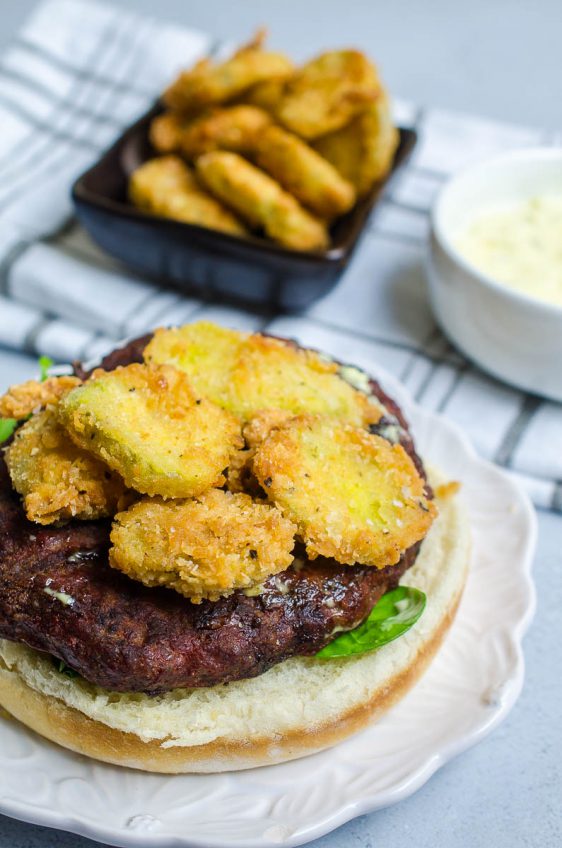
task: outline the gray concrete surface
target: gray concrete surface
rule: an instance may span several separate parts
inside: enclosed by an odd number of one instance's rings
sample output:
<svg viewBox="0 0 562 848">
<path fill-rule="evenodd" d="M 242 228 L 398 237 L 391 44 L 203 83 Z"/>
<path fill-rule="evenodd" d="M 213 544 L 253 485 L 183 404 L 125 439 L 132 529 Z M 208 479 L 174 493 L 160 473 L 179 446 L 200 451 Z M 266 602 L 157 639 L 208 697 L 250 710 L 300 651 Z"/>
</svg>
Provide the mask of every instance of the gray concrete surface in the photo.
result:
<svg viewBox="0 0 562 848">
<path fill-rule="evenodd" d="M 259 23 L 269 24 L 274 44 L 301 59 L 327 45 L 355 44 L 367 48 L 378 60 L 393 92 L 422 104 L 454 108 L 522 123 L 562 129 L 562 74 L 560 70 L 560 44 L 562 40 L 562 14 L 559 0 L 476 0 L 464 4 L 443 0 L 385 2 L 316 0 L 259 0 L 186 2 L 182 0 L 118 0 L 124 5 L 213 31 L 219 37 L 243 38 Z M 562 518 L 546 513 L 539 515 L 540 533 L 535 569 L 538 594 L 537 617 L 525 641 L 527 672 L 524 693 L 506 722 L 490 737 L 443 768 L 415 796 L 391 808 L 358 819 L 313 844 L 317 848 L 556 848 L 562 845 L 562 678 L 560 673 L 562 632 Z M 0 848 L 87 848 L 94 843 L 73 836 L 0 818 Z M 34 4 L 34 0 L 2 0 L 0 7 L 0 47 L 6 43 Z M 34 363 L 29 358 L 0 350 L 0 389 L 34 374 Z"/>
<path fill-rule="evenodd" d="M 560 45 L 562 41 L 562 12 L 559 0 L 475 0 L 461 3 L 457 0 L 325 0 L 196 0 L 106 0 L 111 3 L 202 28 L 222 38 L 245 39 L 259 24 L 266 24 L 270 29 L 272 43 L 300 60 L 327 46 L 357 45 L 367 49 L 377 59 L 393 94 L 413 99 L 420 104 L 461 109 L 492 117 L 561 129 L 562 74 L 560 68 Z M 7 41 L 35 4 L 37 0 L 0 0 L 0 46 Z"/>
</svg>

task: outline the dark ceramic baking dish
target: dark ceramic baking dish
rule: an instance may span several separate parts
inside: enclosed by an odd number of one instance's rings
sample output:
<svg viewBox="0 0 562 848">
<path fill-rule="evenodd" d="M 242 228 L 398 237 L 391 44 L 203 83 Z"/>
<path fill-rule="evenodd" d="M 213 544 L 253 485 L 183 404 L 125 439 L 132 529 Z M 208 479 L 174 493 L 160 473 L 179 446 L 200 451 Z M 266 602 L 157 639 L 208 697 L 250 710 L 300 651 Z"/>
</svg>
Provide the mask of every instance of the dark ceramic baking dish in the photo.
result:
<svg viewBox="0 0 562 848">
<path fill-rule="evenodd" d="M 416 133 L 408 129 L 400 129 L 400 141 L 391 173 L 385 182 L 377 186 L 346 215 L 337 221 L 331 232 L 331 246 L 327 251 L 314 253 L 291 251 L 259 237 L 240 238 L 198 226 L 174 221 L 138 210 L 127 202 L 127 182 L 132 170 L 154 155 L 148 139 L 149 123 L 162 109 L 157 104 L 125 132 L 105 154 L 74 183 L 72 194 L 78 218 L 101 248 L 137 272 L 190 293 L 204 294 L 285 310 L 301 310 L 330 291 L 349 262 L 370 214 L 390 178 L 409 156 L 416 142 Z"/>
</svg>

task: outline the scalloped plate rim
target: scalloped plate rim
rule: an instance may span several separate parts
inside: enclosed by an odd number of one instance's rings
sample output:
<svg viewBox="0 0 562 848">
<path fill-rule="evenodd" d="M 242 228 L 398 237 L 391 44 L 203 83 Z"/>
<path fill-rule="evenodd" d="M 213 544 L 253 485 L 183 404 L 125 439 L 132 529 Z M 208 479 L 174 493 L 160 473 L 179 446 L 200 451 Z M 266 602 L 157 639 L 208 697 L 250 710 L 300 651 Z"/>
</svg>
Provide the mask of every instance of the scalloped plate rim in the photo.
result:
<svg viewBox="0 0 562 848">
<path fill-rule="evenodd" d="M 533 618 L 536 607 L 536 592 L 532 576 L 532 566 L 537 534 L 537 521 L 535 511 L 528 496 L 513 478 L 495 465 L 479 456 L 470 441 L 458 426 L 445 418 L 417 404 L 403 385 L 382 367 L 375 363 L 363 364 L 359 366 L 383 383 L 386 390 L 403 406 L 416 431 L 416 418 L 425 418 L 434 425 L 449 430 L 461 445 L 472 464 L 508 484 L 514 497 L 523 509 L 526 525 L 523 548 L 520 555 L 519 576 L 525 583 L 527 603 L 518 620 L 513 624 L 511 634 L 516 651 L 513 674 L 503 684 L 499 702 L 481 723 L 443 747 L 432 751 L 422 763 L 403 779 L 384 791 L 358 798 L 343 805 L 340 809 L 296 830 L 286 839 L 244 838 L 245 848 L 269 848 L 276 844 L 291 848 L 295 848 L 326 835 L 356 817 L 377 811 L 406 799 L 423 786 L 439 768 L 483 739 L 505 719 L 515 704 L 523 688 L 525 665 L 522 640 Z M 179 835 L 135 832 L 122 828 L 93 826 L 88 819 L 58 813 L 53 810 L 36 808 L 28 803 L 0 798 L 0 813 L 23 822 L 65 831 L 119 848 L 228 848 L 230 844 L 239 848 L 239 840 L 228 844 L 222 836 L 218 840 L 207 837 L 190 839 Z M 313 756 L 301 759 L 302 764 L 315 762 Z M 53 744 L 36 736 L 39 743 L 49 746 Z M 207 775 L 198 775 L 199 779 L 205 780 Z M 63 369 L 52 369 L 60 374 Z"/>
</svg>

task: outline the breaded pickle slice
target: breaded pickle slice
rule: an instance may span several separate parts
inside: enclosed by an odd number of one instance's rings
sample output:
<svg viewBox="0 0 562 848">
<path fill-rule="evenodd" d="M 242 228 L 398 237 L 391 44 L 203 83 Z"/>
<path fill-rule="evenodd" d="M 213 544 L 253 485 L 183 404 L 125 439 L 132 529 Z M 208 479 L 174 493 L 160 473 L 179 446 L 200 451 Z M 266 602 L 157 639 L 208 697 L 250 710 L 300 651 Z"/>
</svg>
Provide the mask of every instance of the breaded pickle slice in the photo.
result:
<svg viewBox="0 0 562 848">
<path fill-rule="evenodd" d="M 88 520 L 111 516 L 124 505 L 125 486 L 120 476 L 95 457 L 74 444 L 58 420 L 55 408 L 51 407 L 35 415 L 17 431 L 13 441 L 5 452 L 5 459 L 14 488 L 23 498 L 26 515 L 30 520 L 43 525 L 66 521 L 73 518 Z"/>
<path fill-rule="evenodd" d="M 339 173 L 337 169 L 317 152 L 294 134 L 274 125 L 264 128 L 257 143 L 256 154 L 257 164 L 267 172 L 302 203 L 316 214 L 329 220 L 350 210 L 355 201 L 356 195 L 353 185 Z"/>
<path fill-rule="evenodd" d="M 321 414 L 357 425 L 367 425 L 380 419 L 383 410 L 378 403 L 350 385 L 338 375 L 339 365 L 315 353 L 260 334 L 246 334 L 223 328 L 208 322 L 199 322 L 178 328 L 157 330 L 144 353 L 147 362 L 172 364 L 186 372 L 197 390 L 247 422 L 262 410 L 282 410 L 294 414 L 306 412 Z"/>
<path fill-rule="evenodd" d="M 313 416 L 300 416 L 273 430 L 256 451 L 253 461 L 253 471 L 269 498 L 289 518 L 296 523 L 311 558 L 321 555 L 331 557 L 344 564 L 363 564 L 380 568 L 397 563 L 402 553 L 425 536 L 436 514 L 435 505 L 425 496 L 424 483 L 404 449 L 366 431 Z"/>
<path fill-rule="evenodd" d="M 384 178 L 391 168 L 399 139 L 399 133 L 393 123 L 390 104 L 387 94 L 383 90 L 375 102 L 356 117 L 346 126 L 339 130 L 319 138 L 315 143 L 315 149 L 332 164 L 348 180 L 354 185 L 360 197 L 368 192 L 376 182 Z"/>
<path fill-rule="evenodd" d="M 271 239 L 284 246 L 294 250 L 313 251 L 327 248 L 329 241 L 326 225 L 303 208 L 296 198 L 284 190 L 277 181 L 236 153 L 221 151 L 213 151 L 200 156 L 196 162 L 196 173 L 206 188 L 222 202 L 237 212 L 251 227 L 263 229 Z"/>
<path fill-rule="evenodd" d="M 258 583 L 270 575 L 284 570 L 292 563 L 295 526 L 273 506 L 253 502 L 249 496 L 212 489 L 196 499 L 184 501 L 164 502 L 158 499 L 142 501 L 116 516 L 111 535 L 110 565 L 148 586 L 165 586 L 175 590 L 197 603 L 206 598 L 212 600 Z"/>
<path fill-rule="evenodd" d="M 247 231 L 241 222 L 217 200 L 202 189 L 189 168 L 178 156 L 168 155 L 147 161 L 132 173 L 129 183 L 129 196 L 134 205 L 144 210 L 172 219 L 238 235 L 245 235 Z"/>
<path fill-rule="evenodd" d="M 304 65 L 288 82 L 284 96 L 276 111 L 279 121 L 302 138 L 313 139 L 340 128 L 345 125 L 368 104 L 374 101 L 380 89 L 380 82 L 375 68 L 362 52 L 355 50 L 327 51 Z"/>
<path fill-rule="evenodd" d="M 185 128 L 181 134 L 179 147 L 184 155 L 189 159 L 193 159 L 202 154 L 215 150 L 224 149 L 242 153 L 254 151 L 259 135 L 271 122 L 271 117 L 263 110 L 250 105 L 236 105 L 229 108 L 219 109 L 195 120 Z"/>
<path fill-rule="evenodd" d="M 291 346 L 280 340 L 257 334 L 250 337 L 242 348 L 233 371 L 229 388 L 230 408 L 244 420 L 251 418 L 260 410 L 267 409 L 285 410 L 295 415 L 301 413 L 317 413 L 339 420 L 360 425 L 365 425 L 379 420 L 382 411 L 379 405 L 370 402 L 366 395 L 353 388 L 338 375 L 339 365 L 320 356 L 316 352 Z"/>
<path fill-rule="evenodd" d="M 265 33 L 260 31 L 252 42 L 239 50 L 228 60 L 216 65 L 209 59 L 203 59 L 191 69 L 183 72 L 164 93 L 163 100 L 172 109 L 189 112 L 229 101 L 239 96 L 245 91 L 258 83 L 270 80 L 284 80 L 293 73 L 293 63 L 284 54 L 262 50 Z"/>
<path fill-rule="evenodd" d="M 285 79 L 271 80 L 256 84 L 251 89 L 244 93 L 243 98 L 244 102 L 264 110 L 274 116 L 285 92 L 289 76 Z"/>
<path fill-rule="evenodd" d="M 146 494 L 172 498 L 189 497 L 224 483 L 223 470 L 228 466 L 231 454 L 241 446 L 240 426 L 234 416 L 196 393 L 184 373 L 169 365 L 160 366 L 134 364 L 109 372 L 97 371 L 89 381 L 64 397 L 59 406 L 60 418 L 75 443 L 94 454 L 120 473 L 129 487 Z"/>
<path fill-rule="evenodd" d="M 70 376 L 51 377 L 43 381 L 31 380 L 10 387 L 6 393 L 0 397 L 0 418 L 6 418 L 23 419 L 42 408 L 52 404 L 56 404 L 62 396 L 76 386 L 80 385 L 81 381 L 76 377 Z"/>
<path fill-rule="evenodd" d="M 180 150 L 183 134 L 187 125 L 187 121 L 185 117 L 178 113 L 168 110 L 157 116 L 151 121 L 149 132 L 149 138 L 151 143 L 155 150 L 162 154 L 174 153 Z"/>
<path fill-rule="evenodd" d="M 291 413 L 286 411 L 273 409 L 266 409 L 259 412 L 245 424 L 242 431 L 245 444 L 244 449 L 236 452 L 231 459 L 227 474 L 227 486 L 230 492 L 246 492 L 256 497 L 263 497 L 263 492 L 253 473 L 253 457 L 258 446 L 269 434 L 274 428 L 278 427 L 292 417 Z"/>
<path fill-rule="evenodd" d="M 230 376 L 240 350 L 248 335 L 210 322 L 201 321 L 168 329 L 161 328 L 156 330 L 153 337 L 144 350 L 144 358 L 147 363 L 162 364 L 170 364 L 185 372 L 197 392 L 222 406 L 226 406 Z"/>
</svg>

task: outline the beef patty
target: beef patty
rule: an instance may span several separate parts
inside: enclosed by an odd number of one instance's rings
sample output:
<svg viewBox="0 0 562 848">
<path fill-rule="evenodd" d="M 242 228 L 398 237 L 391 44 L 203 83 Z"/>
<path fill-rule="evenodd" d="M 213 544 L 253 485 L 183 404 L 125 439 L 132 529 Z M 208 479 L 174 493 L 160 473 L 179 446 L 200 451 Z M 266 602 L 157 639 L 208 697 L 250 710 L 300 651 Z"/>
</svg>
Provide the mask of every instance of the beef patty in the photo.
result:
<svg viewBox="0 0 562 848">
<path fill-rule="evenodd" d="M 345 566 L 321 558 L 310 563 L 303 555 L 286 571 L 269 578 L 258 595 L 239 591 L 222 600 L 195 605 L 171 590 L 148 588 L 110 568 L 108 560 L 110 522 L 71 522 L 62 527 L 43 527 L 27 521 L 19 499 L 12 487 L 4 461 L 0 459 L 0 637 L 25 644 L 58 657 L 91 682 L 111 690 L 157 694 L 179 687 L 203 687 L 256 676 L 280 661 L 296 655 L 312 655 L 331 640 L 336 629 L 350 629 L 362 621 L 382 595 L 397 584 L 404 571 L 415 562 L 419 544 L 407 551 L 397 565 L 381 569 Z M 400 440 L 421 468 L 399 409 L 373 383 L 373 389 L 390 411 L 380 428 L 400 426 Z M 143 337 L 102 362 L 107 369 L 139 359 L 149 337 Z"/>
</svg>

